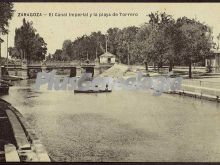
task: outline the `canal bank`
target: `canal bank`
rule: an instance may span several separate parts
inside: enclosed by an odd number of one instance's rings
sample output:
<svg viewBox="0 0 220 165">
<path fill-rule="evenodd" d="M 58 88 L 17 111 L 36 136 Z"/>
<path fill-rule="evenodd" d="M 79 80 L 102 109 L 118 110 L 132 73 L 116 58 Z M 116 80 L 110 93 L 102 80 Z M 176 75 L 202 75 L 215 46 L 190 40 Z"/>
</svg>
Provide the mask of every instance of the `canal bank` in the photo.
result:
<svg viewBox="0 0 220 165">
<path fill-rule="evenodd" d="M 207 100 L 211 101 L 220 102 L 220 99 L 219 94 L 215 94 L 220 91 L 220 90 L 216 89 L 210 89 L 206 88 L 205 90 L 207 91 L 211 91 L 215 93 L 213 95 L 207 94 L 204 92 L 202 92 L 204 88 L 202 89 L 198 87 L 191 87 L 190 86 L 191 90 L 197 91 L 199 92 L 193 92 L 185 90 L 181 90 L 170 92 L 170 94 L 177 94 L 185 96 L 187 96 L 195 98 Z"/>
<path fill-rule="evenodd" d="M 174 70 L 174 74 L 178 75 L 182 77 L 183 77 L 183 81 L 182 81 L 180 90 L 178 90 L 170 92 L 166 92 L 164 93 L 171 94 L 178 94 L 184 96 L 192 97 L 211 101 L 220 102 L 220 74 L 216 73 L 215 74 L 211 73 L 205 73 L 204 69 L 202 66 L 201 68 L 197 67 L 195 72 L 194 78 L 192 79 L 188 79 L 188 77 L 179 71 L 183 71 L 183 68 L 177 68 Z M 140 67 L 132 66 L 129 72 L 121 69 L 120 68 L 121 72 L 124 71 L 124 75 L 128 76 L 134 76 L 136 75 L 138 71 L 143 71 L 141 72 L 146 73 L 144 69 Z M 164 70 L 160 73 L 155 72 L 152 70 L 147 72 L 150 77 L 158 76 L 162 76 L 167 75 L 166 70 Z"/>
<path fill-rule="evenodd" d="M 170 94 L 177 94 L 206 100 L 220 102 L 220 74 L 213 74 L 203 73 L 205 68 L 197 68 L 196 72 L 197 71 L 201 71 L 198 73 L 202 73 L 204 74 L 205 75 L 201 76 L 196 75 L 197 79 L 187 79 L 184 75 L 179 75 L 184 77 L 184 78 L 181 84 L 181 89 L 176 91 L 169 92 L 165 92 L 165 93 Z M 115 65 L 100 75 L 103 76 L 110 76 L 114 78 L 122 77 L 125 78 L 138 76 L 137 75 L 138 72 L 141 72 L 151 77 L 167 75 L 166 70 L 163 70 L 163 72 L 159 73 L 152 70 L 152 68 L 146 73 L 145 67 L 144 69 L 143 66 L 130 66 L 130 69 L 127 65 L 119 64 L 115 64 Z M 175 73 L 179 71 L 183 71 L 183 68 L 176 68 L 174 72 Z"/>
<path fill-rule="evenodd" d="M 0 162 L 37 162 L 49 162 L 51 161 L 44 147 L 41 142 L 38 138 L 35 132 L 29 125 L 25 119 L 20 112 L 13 107 L 7 102 L 1 99 L 0 100 L 0 127 L 1 131 L 0 136 Z"/>
<path fill-rule="evenodd" d="M 205 100 L 220 102 L 220 75 L 211 75 L 207 76 L 203 76 L 197 79 L 184 79 L 181 86 L 181 89 L 175 92 L 177 94 L 188 96 L 200 99 L 207 99 Z"/>
</svg>

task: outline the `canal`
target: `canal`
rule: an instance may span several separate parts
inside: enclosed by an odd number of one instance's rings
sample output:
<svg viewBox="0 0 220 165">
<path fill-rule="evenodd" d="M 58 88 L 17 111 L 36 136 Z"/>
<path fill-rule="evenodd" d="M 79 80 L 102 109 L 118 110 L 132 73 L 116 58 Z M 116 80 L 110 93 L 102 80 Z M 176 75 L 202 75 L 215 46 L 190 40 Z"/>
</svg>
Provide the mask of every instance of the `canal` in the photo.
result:
<svg viewBox="0 0 220 165">
<path fill-rule="evenodd" d="M 29 123 L 36 131 L 43 144 L 44 144 L 50 156 L 56 161 L 220 161 L 220 104 L 213 102 L 175 95 L 162 94 L 161 96 L 153 96 L 150 92 L 113 91 L 112 93 L 90 94 L 76 94 L 72 91 L 49 91 L 43 88 L 39 91 L 35 91 L 34 86 L 35 80 L 23 80 L 19 82 L 15 82 L 14 86 L 10 88 L 9 95 L 2 96 L 0 97 L 9 102 L 22 113 Z"/>
</svg>

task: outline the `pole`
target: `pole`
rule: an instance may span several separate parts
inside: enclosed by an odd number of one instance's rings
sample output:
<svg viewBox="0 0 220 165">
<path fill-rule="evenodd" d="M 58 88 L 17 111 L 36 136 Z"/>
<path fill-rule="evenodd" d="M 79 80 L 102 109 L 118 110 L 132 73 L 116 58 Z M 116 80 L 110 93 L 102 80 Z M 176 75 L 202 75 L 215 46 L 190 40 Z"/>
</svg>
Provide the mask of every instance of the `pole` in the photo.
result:
<svg viewBox="0 0 220 165">
<path fill-rule="evenodd" d="M 107 34 L 106 36 L 106 53 L 107 51 Z"/>
<path fill-rule="evenodd" d="M 128 46 L 128 53 L 127 51 L 128 55 L 127 53 L 128 63 L 128 67 L 130 64 L 129 51 L 130 47 L 129 49 L 129 43 Z"/>
<path fill-rule="evenodd" d="M 0 81 L 2 77 L 2 71 L 1 71 L 1 43 L 4 41 L 1 39 L 1 37 L 0 37 Z M 0 31 L 0 34 L 1 34 L 1 31 Z M 1 35 L 0 36 L 1 36 Z"/>
<path fill-rule="evenodd" d="M 0 42 L 0 81 L 2 76 L 1 67 L 1 40 Z M 0 39 L 1 39 L 1 38 L 0 37 Z"/>
<path fill-rule="evenodd" d="M 8 32 L 7 34 L 7 62 L 6 60 L 7 66 L 7 72 L 8 70 L 8 52 L 9 54 L 8 49 Z"/>
<path fill-rule="evenodd" d="M 219 49 L 219 45 L 220 37 L 220 32 L 217 37 L 218 44 L 217 47 L 217 51 Z"/>
<path fill-rule="evenodd" d="M 0 81 L 2 76 L 1 67 L 1 45 L 2 41 L 1 37 L 0 38 Z M 1 36 L 2 32 L 2 29 L 0 27 L 0 36 Z"/>
</svg>

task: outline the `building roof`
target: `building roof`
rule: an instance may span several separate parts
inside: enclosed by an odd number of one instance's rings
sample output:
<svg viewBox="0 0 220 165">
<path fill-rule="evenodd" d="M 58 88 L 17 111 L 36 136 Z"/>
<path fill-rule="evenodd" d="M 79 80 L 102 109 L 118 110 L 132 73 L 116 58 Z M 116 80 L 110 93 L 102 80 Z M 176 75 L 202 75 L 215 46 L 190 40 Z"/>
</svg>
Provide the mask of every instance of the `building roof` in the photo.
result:
<svg viewBox="0 0 220 165">
<path fill-rule="evenodd" d="M 106 52 L 99 57 L 115 57 L 115 55 L 108 52 Z"/>
</svg>

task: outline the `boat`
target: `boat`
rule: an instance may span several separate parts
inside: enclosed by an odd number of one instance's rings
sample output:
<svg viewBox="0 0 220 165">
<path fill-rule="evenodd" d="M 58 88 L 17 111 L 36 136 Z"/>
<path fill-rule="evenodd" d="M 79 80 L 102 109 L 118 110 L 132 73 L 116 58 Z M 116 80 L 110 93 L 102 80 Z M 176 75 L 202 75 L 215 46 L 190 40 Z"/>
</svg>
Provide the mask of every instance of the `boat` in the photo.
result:
<svg viewBox="0 0 220 165">
<path fill-rule="evenodd" d="M 113 91 L 108 89 L 106 90 L 74 90 L 74 93 L 109 93 Z"/>
<path fill-rule="evenodd" d="M 76 89 L 75 88 L 74 93 L 108 93 L 112 92 L 111 88 L 110 90 L 108 84 L 106 84 L 106 86 L 104 90 L 100 90 L 86 89 L 88 90 L 84 89 L 85 90 L 79 89 L 78 90 Z M 91 80 L 85 80 L 83 81 L 88 81 L 92 82 L 93 81 L 90 81 L 94 78 L 90 79 L 92 78 L 90 77 L 86 77 Z M 99 87 L 97 86 L 99 85 L 95 85 L 95 88 Z"/>
</svg>

